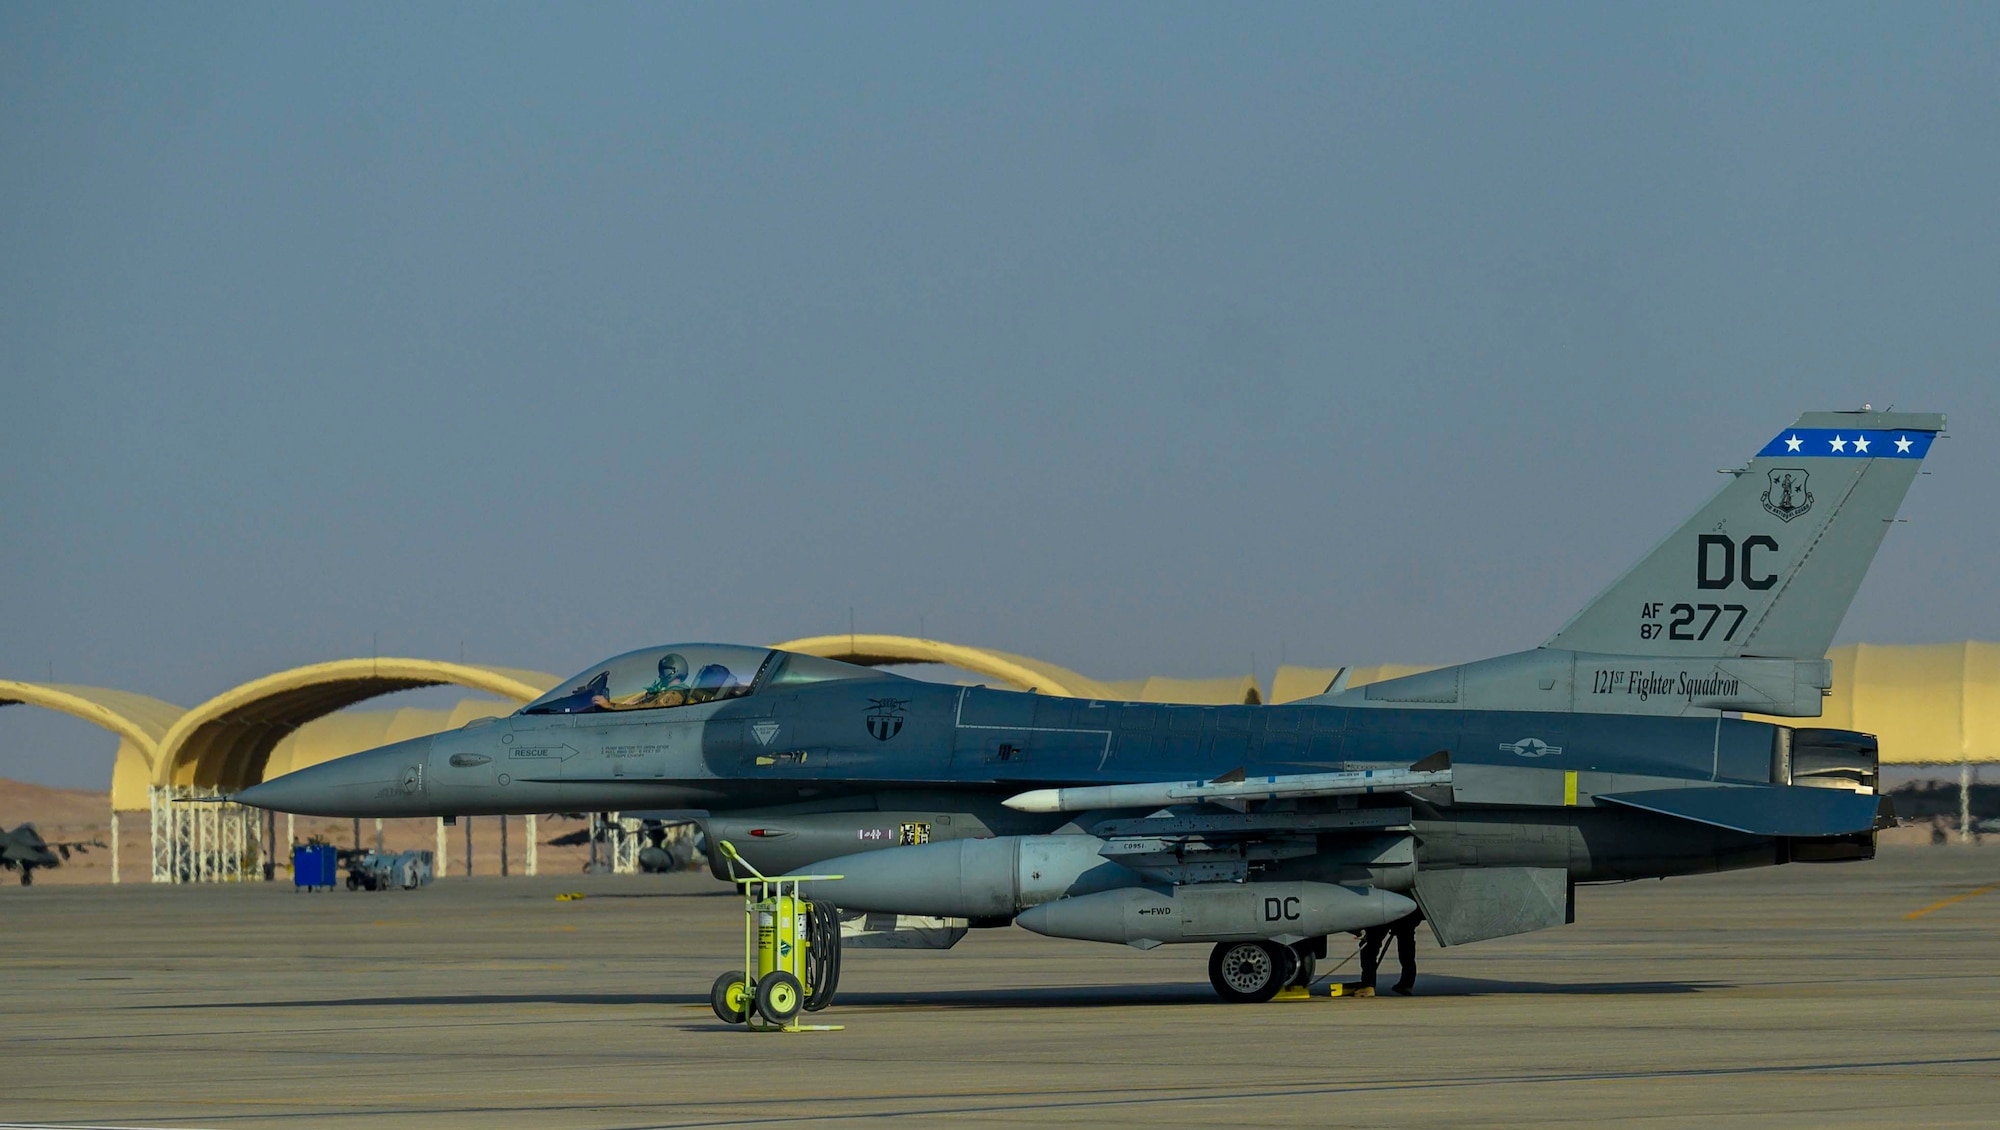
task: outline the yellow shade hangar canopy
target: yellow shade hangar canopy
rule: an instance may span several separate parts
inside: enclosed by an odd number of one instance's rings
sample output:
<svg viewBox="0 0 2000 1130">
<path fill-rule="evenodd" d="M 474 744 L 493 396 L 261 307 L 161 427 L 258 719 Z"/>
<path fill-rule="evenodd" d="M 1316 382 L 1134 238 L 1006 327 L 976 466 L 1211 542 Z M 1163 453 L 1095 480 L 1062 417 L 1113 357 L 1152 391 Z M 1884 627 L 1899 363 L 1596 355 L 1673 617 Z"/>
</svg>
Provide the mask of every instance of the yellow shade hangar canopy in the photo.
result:
<svg viewBox="0 0 2000 1130">
<path fill-rule="evenodd" d="M 0 679 L 0 706 L 19 704 L 51 709 L 98 725 L 120 736 L 113 769 L 112 802 L 114 810 L 144 809 L 148 803 L 147 789 L 153 775 L 160 743 L 184 708 L 138 693 L 106 688 Z"/>
<path fill-rule="evenodd" d="M 380 695 L 427 686 L 454 685 L 491 694 L 514 703 L 526 703 L 556 684 L 557 677 L 538 672 L 411 658 L 342 659 L 285 670 L 235 687 L 184 713 L 161 739 L 153 770 L 155 786 L 201 786 L 233 791 L 265 779 L 270 756 L 281 740 L 308 723 Z"/>
<path fill-rule="evenodd" d="M 2000 644 L 1976 641 L 1917 645 L 1850 644 L 1829 651 L 1833 672 L 1831 693 L 1824 700 L 1822 716 L 1817 720 L 1751 717 L 1793 726 L 1821 726 L 1872 733 L 1878 737 L 1883 763 L 1928 764 L 2000 761 Z"/>
</svg>

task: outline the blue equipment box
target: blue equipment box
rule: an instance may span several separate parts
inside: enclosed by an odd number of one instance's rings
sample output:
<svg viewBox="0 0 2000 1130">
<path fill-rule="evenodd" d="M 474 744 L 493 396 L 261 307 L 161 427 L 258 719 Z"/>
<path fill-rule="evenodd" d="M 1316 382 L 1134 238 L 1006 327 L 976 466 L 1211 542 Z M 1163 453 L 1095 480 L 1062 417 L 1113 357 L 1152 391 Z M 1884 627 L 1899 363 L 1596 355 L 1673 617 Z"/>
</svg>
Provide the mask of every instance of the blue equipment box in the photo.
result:
<svg viewBox="0 0 2000 1130">
<path fill-rule="evenodd" d="M 322 888 L 331 889 L 336 884 L 337 851 L 333 846 L 325 844 L 294 845 L 293 854 L 294 881 L 297 888 L 311 889 Z"/>
</svg>

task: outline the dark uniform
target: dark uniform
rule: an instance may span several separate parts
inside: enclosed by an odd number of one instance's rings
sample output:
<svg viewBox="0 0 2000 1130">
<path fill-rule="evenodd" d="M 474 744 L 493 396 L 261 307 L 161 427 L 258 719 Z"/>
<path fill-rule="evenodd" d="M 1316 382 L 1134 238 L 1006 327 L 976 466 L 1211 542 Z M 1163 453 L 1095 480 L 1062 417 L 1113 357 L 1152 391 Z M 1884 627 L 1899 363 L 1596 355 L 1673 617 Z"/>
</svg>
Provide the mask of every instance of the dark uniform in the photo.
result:
<svg viewBox="0 0 2000 1130">
<path fill-rule="evenodd" d="M 1368 928 L 1364 933 L 1360 947 L 1361 975 L 1359 986 L 1372 995 L 1375 989 L 1380 962 L 1391 934 L 1395 938 L 1401 975 L 1391 990 L 1400 995 L 1413 995 L 1416 973 L 1415 948 L 1415 930 L 1424 917 L 1419 909 L 1387 924 Z"/>
</svg>

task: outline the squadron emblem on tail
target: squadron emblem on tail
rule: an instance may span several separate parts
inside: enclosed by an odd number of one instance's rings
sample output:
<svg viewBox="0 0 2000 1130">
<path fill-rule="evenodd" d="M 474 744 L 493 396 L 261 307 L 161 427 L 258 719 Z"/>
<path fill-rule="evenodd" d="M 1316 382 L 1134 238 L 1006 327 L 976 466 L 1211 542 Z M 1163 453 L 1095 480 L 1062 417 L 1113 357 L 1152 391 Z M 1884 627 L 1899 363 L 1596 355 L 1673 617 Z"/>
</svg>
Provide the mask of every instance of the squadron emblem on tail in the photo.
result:
<svg viewBox="0 0 2000 1130">
<path fill-rule="evenodd" d="M 1769 487 L 1760 498 L 1766 510 L 1787 523 L 1810 511 L 1815 497 L 1807 490 L 1808 472 L 1795 468 L 1775 468 L 1768 471 Z"/>
</svg>

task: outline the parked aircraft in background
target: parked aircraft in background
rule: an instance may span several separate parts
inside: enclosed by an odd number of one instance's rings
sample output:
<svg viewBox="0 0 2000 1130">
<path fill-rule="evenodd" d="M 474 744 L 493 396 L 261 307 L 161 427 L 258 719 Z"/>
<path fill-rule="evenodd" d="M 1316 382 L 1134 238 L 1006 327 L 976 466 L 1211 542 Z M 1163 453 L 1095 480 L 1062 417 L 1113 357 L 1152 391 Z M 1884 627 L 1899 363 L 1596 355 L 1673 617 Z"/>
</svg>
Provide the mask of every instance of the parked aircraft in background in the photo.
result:
<svg viewBox="0 0 2000 1130">
<path fill-rule="evenodd" d="M 33 873 L 37 868 L 54 869 L 69 859 L 72 851 L 83 853 L 90 847 L 106 847 L 101 840 L 49 842 L 43 839 L 32 824 L 23 823 L 11 831 L 0 829 L 0 869 L 19 872 L 21 886 L 33 885 Z"/>
</svg>

